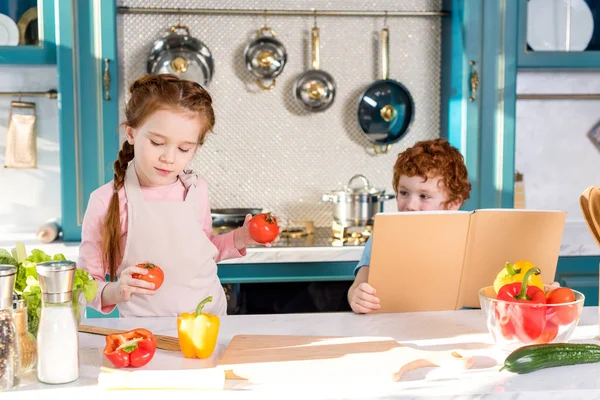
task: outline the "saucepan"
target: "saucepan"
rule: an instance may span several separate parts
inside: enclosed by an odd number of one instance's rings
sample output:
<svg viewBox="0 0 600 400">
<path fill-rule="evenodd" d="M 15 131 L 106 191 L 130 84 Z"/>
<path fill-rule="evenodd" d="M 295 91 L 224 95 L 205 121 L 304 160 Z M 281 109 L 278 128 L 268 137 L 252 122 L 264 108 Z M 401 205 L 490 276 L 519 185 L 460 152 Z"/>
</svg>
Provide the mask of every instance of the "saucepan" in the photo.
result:
<svg viewBox="0 0 600 400">
<path fill-rule="evenodd" d="M 372 225 L 375 214 L 383 210 L 383 202 L 395 198 L 395 194 L 385 193 L 385 189 L 373 187 L 364 175 L 357 174 L 350 179 L 346 187 L 323 195 L 321 200 L 333 203 L 332 209 L 335 222 L 344 227 L 362 227 Z M 360 187 L 353 187 L 352 183 L 359 178 L 364 184 Z"/>
<path fill-rule="evenodd" d="M 277 39 L 275 33 L 271 28 L 264 26 L 258 30 L 256 38 L 249 42 L 244 51 L 245 63 L 247 70 L 257 78 L 257 83 L 260 88 L 264 90 L 272 90 L 275 86 L 276 78 L 283 72 L 287 59 L 287 52 L 282 42 Z M 270 85 L 264 83 L 270 81 Z"/>
<path fill-rule="evenodd" d="M 312 30 L 312 69 L 305 72 L 296 79 L 293 90 L 295 98 L 300 105 L 305 109 L 315 112 L 324 111 L 332 105 L 335 98 L 336 88 L 336 84 L 332 76 L 328 73 L 320 69 L 319 28 L 315 26 Z"/>
<path fill-rule="evenodd" d="M 200 40 L 191 36 L 189 27 L 179 24 L 170 28 L 170 34 L 154 42 L 147 63 L 147 73 L 170 73 L 175 74 L 185 79 L 194 81 L 205 87 L 209 85 L 214 74 L 214 61 L 210 49 Z M 180 29 L 186 32 L 184 34 L 179 34 Z"/>
<path fill-rule="evenodd" d="M 382 30 L 382 79 L 375 82 L 368 87 L 360 98 L 358 106 L 358 122 L 367 139 L 373 143 L 376 152 L 387 152 L 393 143 L 397 142 L 405 136 L 414 118 L 414 101 L 408 89 L 400 83 L 389 78 L 389 29 L 385 26 Z"/>
<path fill-rule="evenodd" d="M 213 227 L 239 227 L 243 225 L 246 215 L 249 214 L 254 215 L 262 212 L 262 208 L 225 208 L 221 209 L 211 209 L 211 216 L 213 220 Z"/>
</svg>

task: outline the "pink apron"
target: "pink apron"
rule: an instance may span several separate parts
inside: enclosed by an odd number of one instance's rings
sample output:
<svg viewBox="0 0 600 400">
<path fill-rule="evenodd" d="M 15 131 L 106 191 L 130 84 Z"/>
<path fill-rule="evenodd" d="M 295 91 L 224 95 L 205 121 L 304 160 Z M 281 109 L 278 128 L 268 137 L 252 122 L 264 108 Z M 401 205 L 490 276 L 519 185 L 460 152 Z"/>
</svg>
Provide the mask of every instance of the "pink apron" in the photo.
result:
<svg viewBox="0 0 600 400">
<path fill-rule="evenodd" d="M 183 202 L 165 201 L 145 202 L 135 169 L 135 161 L 127 167 L 124 185 L 128 202 L 128 230 L 123 259 L 117 273 L 129 266 L 144 262 L 153 262 L 163 269 L 165 276 L 163 285 L 151 296 L 136 294 L 131 301 L 120 303 L 118 307 L 120 315 L 125 317 L 175 316 L 183 312 L 193 312 L 200 301 L 209 296 L 213 297 L 212 302 L 206 304 L 203 311 L 220 315 L 226 314 L 227 306 L 224 290 L 217 275 L 217 266 L 214 260 L 218 253 L 217 249 L 207 237 L 200 224 L 198 199 L 196 183 L 197 176 L 188 177 L 182 174 L 179 179 L 183 182 L 189 177 L 190 184 Z"/>
</svg>

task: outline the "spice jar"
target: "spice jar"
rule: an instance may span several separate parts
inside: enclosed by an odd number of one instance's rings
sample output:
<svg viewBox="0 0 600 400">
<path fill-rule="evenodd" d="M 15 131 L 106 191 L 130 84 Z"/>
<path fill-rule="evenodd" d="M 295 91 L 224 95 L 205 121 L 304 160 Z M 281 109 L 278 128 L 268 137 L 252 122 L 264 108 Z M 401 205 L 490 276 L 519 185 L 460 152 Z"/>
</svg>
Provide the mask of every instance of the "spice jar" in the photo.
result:
<svg viewBox="0 0 600 400">
<path fill-rule="evenodd" d="M 16 272 L 16 267 L 9 265 L 0 265 L 0 391 L 5 390 L 9 390 L 19 385 L 20 363 L 18 345 L 18 340 L 13 315 L 13 301 L 12 297 Z"/>
<path fill-rule="evenodd" d="M 25 374 L 31 371 L 36 366 L 37 360 L 37 342 L 35 336 L 28 331 L 27 314 L 27 308 L 24 300 L 18 300 L 16 304 L 16 308 L 14 311 L 14 317 L 16 330 L 18 337 L 20 356 L 21 374 Z"/>
</svg>

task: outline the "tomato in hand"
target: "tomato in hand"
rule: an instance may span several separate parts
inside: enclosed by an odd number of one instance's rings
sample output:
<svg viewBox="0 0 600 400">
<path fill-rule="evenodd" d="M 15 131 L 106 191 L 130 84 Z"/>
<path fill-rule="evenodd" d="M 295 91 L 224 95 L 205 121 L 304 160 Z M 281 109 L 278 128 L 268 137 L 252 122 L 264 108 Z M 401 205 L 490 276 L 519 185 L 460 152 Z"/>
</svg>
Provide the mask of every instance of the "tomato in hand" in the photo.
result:
<svg viewBox="0 0 600 400">
<path fill-rule="evenodd" d="M 253 240 L 259 243 L 269 243 L 273 241 L 277 237 L 279 233 L 279 229 L 276 218 L 268 213 L 259 213 L 252 217 L 249 223 L 249 234 Z"/>
<path fill-rule="evenodd" d="M 573 304 L 568 305 L 549 307 L 547 312 L 551 321 L 558 325 L 568 325 L 577 319 L 578 313 L 577 305 Z M 573 302 L 576 300 L 574 293 L 571 289 L 564 287 L 560 287 L 547 292 L 546 299 L 547 304 L 557 304 Z"/>
<path fill-rule="evenodd" d="M 544 329 L 542 333 L 538 339 L 536 339 L 535 344 L 544 344 L 551 343 L 557 336 L 559 328 L 558 325 L 550 321 L 549 320 L 546 324 Z"/>
<path fill-rule="evenodd" d="M 162 269 L 157 265 L 149 262 L 140 263 L 135 266 L 149 270 L 146 275 L 136 274 L 132 274 L 132 278 L 143 280 L 154 284 L 154 290 L 158 289 L 162 286 L 164 279 L 164 273 Z"/>
</svg>

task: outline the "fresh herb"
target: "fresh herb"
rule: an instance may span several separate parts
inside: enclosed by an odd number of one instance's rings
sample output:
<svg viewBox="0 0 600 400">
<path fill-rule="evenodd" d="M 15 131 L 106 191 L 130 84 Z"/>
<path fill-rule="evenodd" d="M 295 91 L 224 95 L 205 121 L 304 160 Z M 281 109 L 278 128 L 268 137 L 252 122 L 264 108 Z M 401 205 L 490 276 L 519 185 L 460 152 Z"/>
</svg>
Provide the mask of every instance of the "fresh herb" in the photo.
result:
<svg viewBox="0 0 600 400">
<path fill-rule="evenodd" d="M 36 270 L 36 265 L 42 262 L 66 260 L 65 256 L 59 253 L 51 256 L 38 249 L 33 249 L 28 257 L 26 254 L 25 248 L 22 243 L 17 243 L 16 248 L 12 250 L 12 255 L 5 250 L 0 249 L 0 257 L 9 257 L 15 261 L 18 268 L 15 281 L 14 292 L 21 296 L 26 303 L 28 312 L 28 330 L 36 336 L 41 312 L 41 291 Z M 98 288 L 97 282 L 93 278 L 85 269 L 76 268 L 73 282 L 73 307 L 75 316 L 78 321 L 80 317 L 82 305 L 80 301 L 80 297 L 82 293 L 87 302 L 91 301 L 95 298 Z"/>
</svg>

